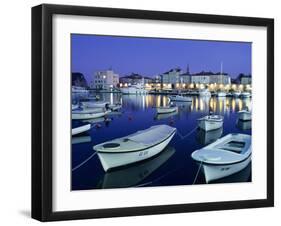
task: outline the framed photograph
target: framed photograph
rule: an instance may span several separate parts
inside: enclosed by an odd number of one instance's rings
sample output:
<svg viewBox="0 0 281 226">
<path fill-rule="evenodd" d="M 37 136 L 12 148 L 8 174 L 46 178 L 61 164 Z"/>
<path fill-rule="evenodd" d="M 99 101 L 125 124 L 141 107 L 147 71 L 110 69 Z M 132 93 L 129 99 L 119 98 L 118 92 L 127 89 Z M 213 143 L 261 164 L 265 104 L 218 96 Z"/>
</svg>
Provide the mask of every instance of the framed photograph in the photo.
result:
<svg viewBox="0 0 281 226">
<path fill-rule="evenodd" d="M 43 4 L 32 8 L 32 218 L 42 221 L 111 217 L 247 208 L 274 206 L 274 19 L 152 11 Z"/>
</svg>

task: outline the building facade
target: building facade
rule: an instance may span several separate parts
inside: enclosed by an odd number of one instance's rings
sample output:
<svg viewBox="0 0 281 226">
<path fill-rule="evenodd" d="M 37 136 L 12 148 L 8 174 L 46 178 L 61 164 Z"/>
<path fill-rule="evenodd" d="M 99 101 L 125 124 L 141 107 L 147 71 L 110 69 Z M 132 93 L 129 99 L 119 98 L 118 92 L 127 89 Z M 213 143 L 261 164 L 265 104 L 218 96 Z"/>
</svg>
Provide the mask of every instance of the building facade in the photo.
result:
<svg viewBox="0 0 281 226">
<path fill-rule="evenodd" d="M 200 84 L 222 84 L 226 85 L 231 83 L 231 79 L 229 75 L 226 73 L 222 73 L 204 72 L 204 71 L 199 73 L 191 75 L 191 83 Z"/>
<path fill-rule="evenodd" d="M 153 82 L 153 79 L 149 77 L 143 76 L 139 74 L 135 73 L 132 73 L 131 75 L 120 77 L 120 84 L 124 85 L 125 84 L 129 85 L 144 84 L 148 84 Z"/>
<path fill-rule="evenodd" d="M 181 69 L 179 68 L 174 68 L 160 75 L 161 77 L 161 83 L 163 88 L 175 88 L 178 83 L 179 85 L 180 79 Z"/>
<path fill-rule="evenodd" d="M 96 72 L 93 77 L 92 83 L 91 84 L 91 88 L 96 89 L 109 89 L 116 88 L 119 83 L 119 75 L 114 72 L 114 71 L 110 69 L 111 70 L 100 71 Z"/>
</svg>

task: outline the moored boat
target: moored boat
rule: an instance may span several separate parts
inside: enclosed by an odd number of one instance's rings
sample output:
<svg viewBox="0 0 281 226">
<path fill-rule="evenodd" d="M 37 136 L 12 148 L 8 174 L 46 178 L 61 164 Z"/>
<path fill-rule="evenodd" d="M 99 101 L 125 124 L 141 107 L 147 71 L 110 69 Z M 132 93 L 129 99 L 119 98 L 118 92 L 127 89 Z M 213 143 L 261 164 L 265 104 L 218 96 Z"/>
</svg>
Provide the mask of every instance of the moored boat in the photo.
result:
<svg viewBox="0 0 281 226">
<path fill-rule="evenodd" d="M 240 96 L 244 98 L 246 98 L 251 97 L 251 93 L 249 92 L 244 91 L 243 93 L 242 91 Z"/>
<path fill-rule="evenodd" d="M 72 86 L 72 93 L 89 94 L 87 93 L 89 93 L 89 89 L 88 91 L 85 87 L 76 86 Z"/>
<path fill-rule="evenodd" d="M 215 141 L 220 138 L 223 132 L 223 127 L 220 128 L 215 130 L 207 131 L 200 129 L 198 130 L 197 135 L 197 139 L 199 142 L 199 143 L 204 145 L 209 144 Z"/>
<path fill-rule="evenodd" d="M 207 183 L 211 181 L 226 177 L 236 173 L 242 170 L 250 163 L 251 159 L 251 136 L 246 134 L 229 134 L 214 142 L 201 149 L 194 151 L 191 156 L 193 159 L 202 165 L 205 177 Z"/>
<path fill-rule="evenodd" d="M 173 96 L 169 96 L 169 100 L 171 101 L 178 102 L 192 102 L 192 97 L 188 96 L 176 95 L 171 95 Z"/>
<path fill-rule="evenodd" d="M 237 98 L 238 97 L 242 94 L 241 93 L 240 91 L 235 91 L 232 93 L 233 97 Z"/>
<path fill-rule="evenodd" d="M 199 91 L 199 96 L 202 97 L 211 97 L 211 94 L 208 89 L 203 89 Z"/>
<path fill-rule="evenodd" d="M 156 109 L 158 114 L 165 114 L 175 112 L 179 111 L 178 110 L 178 106 L 168 105 L 170 106 L 165 106 L 157 107 Z"/>
<path fill-rule="evenodd" d="M 208 115 L 201 118 L 197 119 L 198 120 L 198 124 L 199 128 L 206 131 L 215 130 L 220 128 L 224 125 L 223 124 L 224 117 L 220 115 Z"/>
<path fill-rule="evenodd" d="M 242 110 L 238 112 L 238 118 L 239 120 L 248 121 L 252 119 L 252 115 L 250 111 L 246 109 L 247 110 Z"/>
<path fill-rule="evenodd" d="M 111 104 L 107 106 L 110 110 L 115 111 L 117 111 L 122 108 L 122 105 L 120 104 Z"/>
<path fill-rule="evenodd" d="M 79 120 L 90 119 L 102 117 L 106 115 L 109 111 L 97 111 L 97 109 L 89 110 L 84 110 L 86 109 L 82 110 L 72 111 L 72 119 L 75 120 Z"/>
<path fill-rule="evenodd" d="M 104 171 L 121 166 L 126 165 L 144 160 L 156 155 L 162 151 L 169 143 L 172 139 L 176 132 L 176 128 L 165 125 L 156 125 L 144 130 L 139 131 L 133 134 L 96 145 L 92 148 L 96 151 L 104 170 Z"/>
<path fill-rule="evenodd" d="M 89 101 L 85 102 L 81 102 L 82 106 L 85 108 L 106 108 L 109 104 L 109 102 L 103 101 L 96 101 L 94 102 Z"/>
<path fill-rule="evenodd" d="M 80 107 L 79 106 L 78 104 L 72 104 L 72 110 L 76 110 Z"/>
<path fill-rule="evenodd" d="M 217 96 L 220 97 L 226 97 L 226 93 L 222 91 L 218 91 L 220 92 L 217 92 Z"/>
<path fill-rule="evenodd" d="M 85 125 L 79 126 L 75 128 L 72 128 L 72 135 L 75 135 L 83 133 L 91 129 L 91 124 L 87 124 Z"/>
<path fill-rule="evenodd" d="M 136 94 L 144 95 L 148 94 L 148 92 L 145 88 L 143 84 L 135 84 L 137 85 L 133 85 L 126 87 L 120 88 L 121 93 L 124 94 L 131 94 L 138 95 Z"/>
</svg>

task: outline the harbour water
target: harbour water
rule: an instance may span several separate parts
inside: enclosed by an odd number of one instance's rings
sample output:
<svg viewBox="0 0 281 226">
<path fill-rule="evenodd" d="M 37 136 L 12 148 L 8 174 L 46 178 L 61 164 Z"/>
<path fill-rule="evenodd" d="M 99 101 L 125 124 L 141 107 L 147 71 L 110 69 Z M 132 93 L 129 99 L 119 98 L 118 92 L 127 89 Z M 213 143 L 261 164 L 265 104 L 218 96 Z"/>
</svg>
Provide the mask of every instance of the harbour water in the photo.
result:
<svg viewBox="0 0 281 226">
<path fill-rule="evenodd" d="M 162 95 L 123 95 L 116 93 L 99 94 L 102 100 L 122 104 L 120 111 L 111 113 L 106 118 L 101 118 L 89 120 L 93 126 L 90 131 L 79 136 L 72 137 L 72 190 L 131 187 L 158 186 L 190 185 L 195 184 L 206 184 L 203 173 L 196 162 L 191 157 L 192 152 L 203 147 L 221 137 L 230 133 L 238 133 L 251 134 L 251 121 L 237 121 L 237 112 L 247 107 L 251 110 L 251 98 L 216 97 L 206 98 L 201 98 L 197 96 L 193 96 L 193 102 L 180 102 L 176 103 L 179 107 L 179 111 L 176 113 L 157 115 L 155 107 L 168 105 L 168 96 Z M 159 125 L 166 124 L 177 128 L 177 133 L 164 151 L 150 159 L 124 167 L 105 173 L 102 167 L 97 155 L 93 149 L 94 145 L 117 138 L 129 135 L 139 130 L 146 129 L 154 125 Z M 208 132 L 197 129 L 197 119 L 208 114 L 210 109 L 216 114 L 224 115 L 224 123 L 223 128 Z M 251 163 L 247 167 L 240 172 L 212 183 L 251 182 Z M 73 120 L 73 124 L 82 122 Z"/>
</svg>

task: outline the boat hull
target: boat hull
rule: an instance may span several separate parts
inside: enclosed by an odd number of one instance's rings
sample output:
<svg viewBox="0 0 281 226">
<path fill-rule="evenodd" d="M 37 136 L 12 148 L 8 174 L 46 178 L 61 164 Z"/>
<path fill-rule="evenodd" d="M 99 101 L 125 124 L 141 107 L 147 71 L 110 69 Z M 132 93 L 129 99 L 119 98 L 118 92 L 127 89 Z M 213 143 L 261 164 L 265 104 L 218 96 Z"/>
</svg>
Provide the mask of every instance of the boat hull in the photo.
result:
<svg viewBox="0 0 281 226">
<path fill-rule="evenodd" d="M 238 112 L 238 116 L 239 120 L 246 121 L 248 121 L 252 119 L 252 116 L 250 112 Z"/>
<path fill-rule="evenodd" d="M 72 131 L 72 135 L 75 135 L 80 134 L 87 131 L 91 129 L 91 125 L 89 124 L 81 126 L 80 126 L 76 128 L 73 128 Z"/>
<path fill-rule="evenodd" d="M 248 157 L 248 158 L 241 162 L 236 163 L 232 164 L 224 165 L 214 165 L 204 164 L 202 165 L 205 177 L 206 182 L 208 183 L 212 181 L 216 180 L 229 176 L 238 172 L 242 170 L 246 167 L 247 167 L 251 160 L 251 156 Z"/>
<path fill-rule="evenodd" d="M 100 112 L 98 113 L 83 113 L 79 114 L 81 113 L 72 114 L 72 119 L 75 120 L 80 120 L 89 119 L 98 118 L 102 117 L 106 115 L 106 112 Z"/>
<path fill-rule="evenodd" d="M 99 158 L 103 168 L 105 172 L 109 171 L 111 169 L 130 164 L 142 161 L 143 160 L 148 159 L 156 155 L 162 151 L 169 143 L 172 139 L 176 132 L 174 132 L 171 136 L 162 142 L 156 145 L 146 149 L 138 151 L 124 152 L 108 153 L 110 152 L 97 152 L 97 154 Z"/>
<path fill-rule="evenodd" d="M 157 113 L 160 114 L 165 114 L 175 112 L 179 109 L 176 107 L 172 107 L 170 108 L 157 108 Z"/>
<path fill-rule="evenodd" d="M 175 97 L 169 97 L 170 101 L 175 102 L 192 102 L 192 98 L 190 97 L 186 97 L 179 96 Z"/>
<path fill-rule="evenodd" d="M 204 120 L 200 120 L 198 123 L 199 128 L 205 131 L 217 130 L 218 129 L 222 127 L 223 125 L 223 121 L 214 121 Z"/>
</svg>

